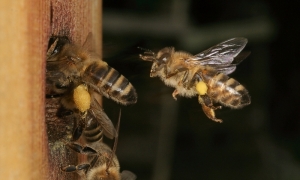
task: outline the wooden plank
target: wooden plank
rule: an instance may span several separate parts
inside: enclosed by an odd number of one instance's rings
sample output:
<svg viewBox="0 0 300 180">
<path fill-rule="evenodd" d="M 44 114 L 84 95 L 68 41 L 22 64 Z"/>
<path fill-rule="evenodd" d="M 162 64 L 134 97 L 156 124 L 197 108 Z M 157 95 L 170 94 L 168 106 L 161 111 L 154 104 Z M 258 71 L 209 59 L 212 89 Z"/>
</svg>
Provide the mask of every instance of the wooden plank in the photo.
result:
<svg viewBox="0 0 300 180">
<path fill-rule="evenodd" d="M 44 93 L 45 55 L 48 30 L 48 26 L 47 22 L 49 17 L 48 2 L 36 0 L 28 1 L 22 0 L 18 1 L 2 0 L 0 3 L 0 18 L 1 16 L 0 27 L 1 31 L 0 38 L 0 77 L 2 84 L 0 87 L 0 142 L 1 146 L 0 155 L 0 169 L 1 179 L 46 179 L 48 166 L 47 160 L 47 152 L 44 117 Z"/>
<path fill-rule="evenodd" d="M 88 33 L 94 29 L 92 23 L 97 23 L 97 19 L 92 21 L 92 14 L 100 14 L 101 1 L 93 0 L 95 1 L 47 0 L 43 1 L 37 0 L 21 0 L 17 1 L 3 0 L 0 3 L 0 15 L 1 19 L 0 24 L 1 31 L 0 38 L 0 77 L 2 84 L 0 87 L 0 143 L 2 148 L 0 150 L 0 173 L 2 179 L 73 179 L 72 176 L 65 176 L 59 169 L 62 164 L 54 164 L 61 161 L 54 161 L 50 157 L 55 157 L 58 159 L 64 159 L 65 157 L 53 148 L 48 149 L 48 137 L 45 124 L 45 59 L 48 44 L 48 40 L 51 34 L 62 35 L 67 35 L 75 42 L 82 43 L 85 39 Z M 50 103 L 48 101 L 46 111 L 51 110 L 46 114 L 47 120 L 52 120 L 55 113 L 57 103 L 54 101 Z M 97 32 L 92 32 L 97 36 L 101 38 L 101 32 L 98 27 Z M 97 3 L 99 4 L 95 7 L 91 5 Z M 50 133 L 49 140 L 54 135 Z M 98 16 L 100 24 L 101 16 Z"/>
</svg>

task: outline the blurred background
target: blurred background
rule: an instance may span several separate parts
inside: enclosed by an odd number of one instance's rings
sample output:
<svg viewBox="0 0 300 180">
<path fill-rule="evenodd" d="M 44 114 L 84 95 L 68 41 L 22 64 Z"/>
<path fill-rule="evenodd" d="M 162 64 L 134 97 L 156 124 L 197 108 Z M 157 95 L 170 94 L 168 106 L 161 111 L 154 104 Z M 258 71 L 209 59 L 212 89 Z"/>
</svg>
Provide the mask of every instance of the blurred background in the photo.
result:
<svg viewBox="0 0 300 180">
<path fill-rule="evenodd" d="M 103 54 L 104 60 L 127 77 L 135 87 L 139 96 L 137 104 L 127 107 L 122 107 L 122 115 L 119 142 L 117 152 L 122 170 L 126 169 L 134 172 L 140 180 L 175 180 L 179 179 L 192 180 L 200 179 L 211 180 L 220 179 L 224 180 L 241 179 L 287 180 L 300 179 L 300 125 L 299 104 L 299 65 L 295 63 L 299 55 L 299 25 L 297 21 L 297 2 L 278 1 L 220 0 L 201 1 L 197 0 L 103 0 Z M 235 72 L 229 76 L 236 79 L 249 90 L 252 100 L 251 105 L 239 110 L 225 108 L 216 111 L 216 116 L 224 120 L 222 124 L 211 121 L 204 114 L 196 98 L 189 98 L 179 97 L 176 102 L 171 95 L 174 89 L 166 86 L 159 78 L 149 78 L 151 63 L 140 60 L 137 55 L 143 52 L 136 47 L 147 48 L 156 51 L 167 46 L 173 46 L 178 50 L 182 50 L 196 54 L 216 44 L 234 37 L 248 37 L 248 43 L 245 49 L 251 51 L 251 55 L 240 64 Z M 116 123 L 119 108 L 113 101 L 104 99 L 104 109 Z"/>
</svg>

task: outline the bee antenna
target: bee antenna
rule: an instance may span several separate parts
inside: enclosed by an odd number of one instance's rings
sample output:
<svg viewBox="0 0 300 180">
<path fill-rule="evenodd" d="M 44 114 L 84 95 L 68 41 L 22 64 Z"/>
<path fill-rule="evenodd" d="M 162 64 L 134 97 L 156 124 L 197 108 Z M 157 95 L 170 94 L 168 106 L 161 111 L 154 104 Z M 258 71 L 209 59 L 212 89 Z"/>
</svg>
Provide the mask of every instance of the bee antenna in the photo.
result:
<svg viewBox="0 0 300 180">
<path fill-rule="evenodd" d="M 157 55 L 152 51 L 149 49 L 144 48 L 140 47 L 137 47 L 137 48 L 142 50 L 145 51 L 143 56 L 141 53 L 139 56 L 142 60 L 146 61 L 155 62 L 156 60 L 155 56 Z"/>
<path fill-rule="evenodd" d="M 106 172 L 109 173 L 108 170 L 112 162 L 113 156 L 115 154 L 117 146 L 118 141 L 118 137 L 120 136 L 116 136 L 114 142 L 114 144 L 112 152 L 110 156 L 109 163 L 108 161 Z M 121 117 L 121 107 L 119 113 L 118 122 L 116 128 L 117 133 L 119 134 L 120 121 Z"/>
<path fill-rule="evenodd" d="M 145 51 L 153 53 L 150 49 L 143 48 L 141 47 L 137 47 L 137 48 L 142 50 Z"/>
</svg>

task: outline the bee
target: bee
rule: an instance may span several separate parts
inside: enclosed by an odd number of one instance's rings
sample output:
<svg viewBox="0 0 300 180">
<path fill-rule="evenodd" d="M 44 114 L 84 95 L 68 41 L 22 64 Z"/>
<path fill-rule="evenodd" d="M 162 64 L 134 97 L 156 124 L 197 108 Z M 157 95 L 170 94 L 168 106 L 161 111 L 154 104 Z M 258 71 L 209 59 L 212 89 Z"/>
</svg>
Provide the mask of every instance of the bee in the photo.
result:
<svg viewBox="0 0 300 180">
<path fill-rule="evenodd" d="M 61 94 L 65 93 L 69 90 L 78 86 L 84 84 L 93 89 L 94 91 L 123 105 L 133 104 L 137 102 L 137 94 L 135 89 L 130 82 L 126 78 L 113 68 L 109 66 L 106 62 L 102 61 L 99 55 L 94 52 L 91 47 L 92 41 L 92 36 L 90 32 L 83 46 L 76 45 L 70 42 L 67 37 L 59 37 L 53 36 L 50 40 L 50 44 L 47 54 L 46 72 L 47 82 L 53 86 L 52 91 L 57 94 Z"/>
<path fill-rule="evenodd" d="M 94 143 L 89 146 L 83 146 L 78 143 L 71 143 L 67 144 L 70 148 L 79 153 L 83 154 L 87 154 L 89 163 L 85 163 L 77 165 L 69 165 L 62 168 L 62 171 L 67 172 L 76 172 L 80 175 L 82 180 L 135 180 L 137 175 L 127 170 L 125 170 L 120 173 L 120 167 L 119 162 L 115 154 L 107 145 L 102 142 Z"/>
<path fill-rule="evenodd" d="M 137 95 L 135 90 L 131 83 L 122 75 L 117 71 L 109 66 L 106 62 L 102 61 L 99 56 L 91 48 L 92 36 L 90 32 L 83 46 L 79 46 L 74 44 L 69 41 L 68 37 L 58 37 L 54 36 L 50 38 L 49 47 L 47 53 L 47 62 L 46 66 L 47 70 L 46 74 L 47 88 L 52 97 L 62 96 L 61 101 L 62 106 L 73 116 L 77 123 L 72 137 L 73 141 L 78 140 L 83 132 L 86 141 L 102 140 L 102 134 L 111 139 L 117 136 L 117 134 L 111 121 L 105 113 L 95 97 L 100 94 L 112 99 L 116 102 L 125 105 L 134 104 L 137 100 Z"/>
<path fill-rule="evenodd" d="M 120 173 L 120 167 L 119 162 L 115 153 L 118 139 L 116 136 L 114 145 L 113 150 L 103 142 L 92 143 L 87 146 L 82 146 L 81 144 L 72 142 L 73 143 L 67 143 L 68 147 L 77 152 L 83 154 L 87 154 L 89 163 L 87 163 L 76 165 L 69 165 L 62 168 L 62 171 L 67 172 L 77 172 L 81 177 L 81 179 L 86 180 L 135 180 L 136 178 L 135 174 L 129 171 L 125 170 Z M 120 119 L 121 113 L 120 111 L 119 119 L 117 127 L 117 131 L 119 131 Z"/>
<path fill-rule="evenodd" d="M 117 133 L 112 122 L 94 96 L 92 91 L 89 91 L 86 85 L 82 84 L 74 88 L 72 92 L 65 94 L 61 100 L 62 106 L 68 110 L 71 110 L 71 114 L 74 118 L 76 123 L 72 136 L 72 141 L 76 141 L 80 138 L 82 134 L 84 139 L 87 143 L 99 141 L 102 141 L 104 135 L 110 139 L 117 137 Z"/>
<path fill-rule="evenodd" d="M 215 106 L 214 103 L 218 103 L 224 106 L 235 109 L 241 108 L 251 103 L 250 97 L 248 92 L 244 86 L 234 79 L 229 77 L 228 75 L 235 71 L 237 65 L 250 54 L 249 52 L 240 53 L 244 48 L 247 43 L 247 39 L 242 37 L 236 37 L 222 42 L 196 55 L 181 51 L 175 51 L 174 47 L 166 47 L 155 53 L 150 50 L 144 49 L 145 50 L 144 54 L 140 54 L 140 59 L 153 62 L 150 73 L 150 77 L 158 77 L 168 86 L 176 88 L 172 94 L 172 95 L 175 100 L 177 99 L 177 95 L 188 97 L 198 96 L 198 101 L 202 106 L 204 112 L 208 118 L 216 122 L 222 122 L 222 120 L 216 118 L 214 110 L 221 108 L 223 106 Z"/>
</svg>

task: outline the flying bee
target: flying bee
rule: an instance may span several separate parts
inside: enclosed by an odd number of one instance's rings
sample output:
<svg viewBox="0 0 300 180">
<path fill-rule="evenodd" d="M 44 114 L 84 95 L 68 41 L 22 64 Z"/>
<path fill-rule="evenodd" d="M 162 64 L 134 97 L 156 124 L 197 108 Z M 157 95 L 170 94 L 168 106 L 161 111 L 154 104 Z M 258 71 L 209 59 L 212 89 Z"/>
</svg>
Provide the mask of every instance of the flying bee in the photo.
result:
<svg viewBox="0 0 300 180">
<path fill-rule="evenodd" d="M 91 48 L 92 40 L 92 36 L 90 32 L 83 46 L 79 46 L 71 43 L 67 37 L 56 37 L 54 36 L 50 39 L 51 43 L 47 53 L 47 62 L 46 66 L 47 72 L 46 71 L 47 82 L 53 85 L 52 89 L 53 93 L 62 94 L 68 91 L 70 87 L 76 87 L 81 84 L 84 84 L 93 89 L 98 93 L 123 105 L 135 104 L 137 100 L 137 95 L 135 90 L 131 83 L 126 78 L 113 68 L 109 66 L 106 62 L 102 61 L 99 55 L 97 55 Z"/>
<path fill-rule="evenodd" d="M 198 95 L 198 101 L 202 106 L 202 108 L 207 117 L 217 122 L 222 122 L 222 120 L 216 118 L 214 110 L 222 108 L 219 106 L 214 106 L 214 103 L 218 103 L 224 106 L 236 109 L 241 108 L 247 105 L 251 102 L 248 92 L 244 86 L 234 79 L 229 77 L 228 75 L 235 71 L 237 65 L 251 53 L 245 52 L 240 54 L 247 43 L 247 39 L 242 37 L 236 37 L 222 42 L 196 55 L 181 51 L 177 51 L 172 47 L 166 47 L 155 53 L 150 50 L 145 50 L 144 55 L 140 54 L 140 59 L 153 62 L 150 73 L 150 77 L 158 77 L 168 86 L 174 87 L 175 89 L 172 95 L 175 100 L 177 95 L 188 97 L 192 97 Z"/>
<path fill-rule="evenodd" d="M 87 163 L 76 165 L 69 165 L 62 168 L 62 171 L 67 172 L 76 172 L 80 175 L 82 180 L 135 180 L 136 178 L 135 174 L 129 171 L 125 170 L 120 173 L 120 167 L 119 162 L 115 154 L 118 138 L 116 136 L 114 145 L 113 150 L 102 142 L 94 143 L 90 144 L 87 146 L 83 146 L 77 143 L 71 142 L 73 143 L 67 143 L 67 146 L 73 150 L 79 153 L 87 155 L 89 163 Z M 118 123 L 117 127 L 117 131 L 119 131 L 121 111 L 120 111 Z"/>
</svg>

